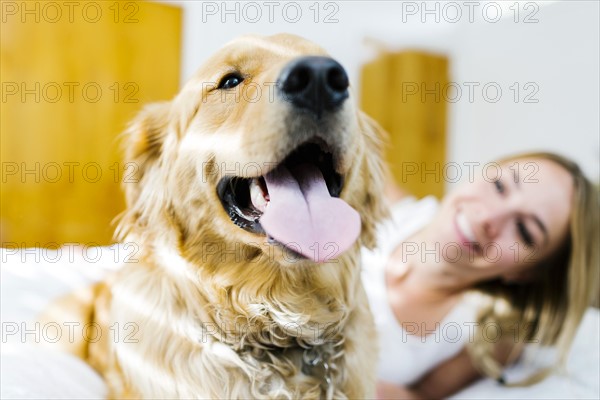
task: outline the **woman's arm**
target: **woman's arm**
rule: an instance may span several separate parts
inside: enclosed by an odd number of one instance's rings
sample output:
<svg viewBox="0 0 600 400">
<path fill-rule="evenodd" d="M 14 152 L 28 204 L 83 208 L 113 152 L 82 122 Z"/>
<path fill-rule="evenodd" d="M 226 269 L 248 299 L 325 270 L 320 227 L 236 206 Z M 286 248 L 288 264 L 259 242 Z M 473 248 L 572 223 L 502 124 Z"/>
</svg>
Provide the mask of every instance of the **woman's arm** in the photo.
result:
<svg viewBox="0 0 600 400">
<path fill-rule="evenodd" d="M 433 399 L 445 398 L 463 389 L 480 378 L 480 374 L 473 364 L 467 350 L 463 349 L 458 355 L 444 362 L 424 376 L 421 380 L 409 388 L 413 392 L 420 398 Z"/>
<path fill-rule="evenodd" d="M 383 381 L 379 381 L 377 384 L 376 398 L 381 400 L 385 399 L 389 399 L 416 400 L 422 399 L 422 397 L 414 391 L 406 387 Z"/>
<path fill-rule="evenodd" d="M 458 355 L 444 362 L 426 375 L 417 383 L 409 387 L 401 387 L 385 382 L 379 382 L 377 386 L 377 396 L 381 399 L 436 399 L 448 397 L 466 387 L 478 379 L 480 375 L 471 362 L 469 354 L 464 348 Z"/>
<path fill-rule="evenodd" d="M 377 396 L 381 399 L 405 399 L 409 400 L 424 399 L 437 399 L 449 397 L 470 385 L 481 377 L 481 375 L 474 365 L 465 347 L 458 355 L 444 362 L 428 373 L 416 383 L 408 387 L 403 387 L 385 382 L 379 382 L 377 388 Z M 507 365 L 515 361 L 520 355 L 522 351 L 522 345 L 518 345 L 502 342 L 498 342 L 494 349 L 494 357 L 503 365 Z"/>
</svg>

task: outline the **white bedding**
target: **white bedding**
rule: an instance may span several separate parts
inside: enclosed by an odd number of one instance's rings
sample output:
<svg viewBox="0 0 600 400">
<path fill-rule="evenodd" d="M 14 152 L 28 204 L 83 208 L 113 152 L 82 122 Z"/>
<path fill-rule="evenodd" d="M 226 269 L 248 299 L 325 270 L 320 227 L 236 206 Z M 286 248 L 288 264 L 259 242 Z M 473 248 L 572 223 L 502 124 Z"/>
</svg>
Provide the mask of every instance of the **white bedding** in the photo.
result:
<svg viewBox="0 0 600 400">
<path fill-rule="evenodd" d="M 42 336 L 43 329 L 36 329 L 33 321 L 51 299 L 102 278 L 108 270 L 118 268 L 133 251 L 121 246 L 88 249 L 72 247 L 60 250 L 27 249 L 20 251 L 0 249 L 1 264 L 0 274 L 2 338 L 0 380 L 1 384 L 0 399 L 62 398 L 79 399 L 103 398 L 106 393 L 102 380 L 91 368 L 75 357 L 65 354 L 50 352 L 30 343 L 22 343 L 23 327 L 32 331 L 26 334 L 27 342 L 35 342 L 35 330 Z M 596 309 L 589 309 L 577 334 L 569 359 L 566 371 L 553 375 L 540 383 L 527 388 L 506 388 L 491 380 L 481 380 L 458 394 L 453 398 L 470 399 L 492 398 L 497 399 L 569 399 L 573 398 L 600 399 L 600 312 Z M 511 368 L 507 373 L 508 379 L 516 379 L 530 369 L 523 363 Z M 526 349 L 525 360 L 534 353 L 534 348 Z"/>
</svg>

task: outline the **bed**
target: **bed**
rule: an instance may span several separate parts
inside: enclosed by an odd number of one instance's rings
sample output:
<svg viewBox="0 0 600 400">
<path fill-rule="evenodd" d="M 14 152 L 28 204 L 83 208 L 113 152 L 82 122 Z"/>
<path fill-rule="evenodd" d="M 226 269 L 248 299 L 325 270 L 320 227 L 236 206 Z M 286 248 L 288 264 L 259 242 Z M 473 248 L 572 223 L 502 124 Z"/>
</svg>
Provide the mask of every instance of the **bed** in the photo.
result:
<svg viewBox="0 0 600 400">
<path fill-rule="evenodd" d="M 72 244 L 59 249 L 0 249 L 1 265 L 0 276 L 2 336 L 0 380 L 1 384 L 0 399 L 31 399 L 35 398 L 66 399 L 93 399 L 105 397 L 107 392 L 102 380 L 96 372 L 76 357 L 48 350 L 36 343 L 56 336 L 58 329 L 36 325 L 36 317 L 52 299 L 78 288 L 102 279 L 109 271 L 120 268 L 124 263 L 135 262 L 135 247 L 125 244 L 115 245 L 108 247 L 91 247 Z M 600 399 L 600 311 L 591 307 L 585 315 L 577 334 L 565 369 L 554 374 L 542 382 L 529 387 L 505 387 L 490 379 L 483 379 L 452 397 L 458 399 L 479 399 L 483 398 L 506 399 L 564 399 L 569 398 Z M 507 381 L 516 381 L 541 364 L 552 360 L 552 349 L 542 349 L 531 346 L 526 349 L 523 361 L 507 370 Z M 68 334 L 68 328 L 64 327 L 62 334 Z"/>
</svg>

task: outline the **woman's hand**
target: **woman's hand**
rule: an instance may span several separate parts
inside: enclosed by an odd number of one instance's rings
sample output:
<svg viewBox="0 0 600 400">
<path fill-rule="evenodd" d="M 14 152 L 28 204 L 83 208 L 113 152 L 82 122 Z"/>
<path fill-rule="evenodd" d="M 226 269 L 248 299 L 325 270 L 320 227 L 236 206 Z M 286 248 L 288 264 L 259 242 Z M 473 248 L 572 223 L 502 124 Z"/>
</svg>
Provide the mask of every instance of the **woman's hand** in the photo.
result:
<svg viewBox="0 0 600 400">
<path fill-rule="evenodd" d="M 407 400 L 420 399 L 423 398 L 415 392 L 403 386 L 399 386 L 388 382 L 382 381 L 377 382 L 377 388 L 376 395 L 377 399 L 405 399 Z"/>
</svg>

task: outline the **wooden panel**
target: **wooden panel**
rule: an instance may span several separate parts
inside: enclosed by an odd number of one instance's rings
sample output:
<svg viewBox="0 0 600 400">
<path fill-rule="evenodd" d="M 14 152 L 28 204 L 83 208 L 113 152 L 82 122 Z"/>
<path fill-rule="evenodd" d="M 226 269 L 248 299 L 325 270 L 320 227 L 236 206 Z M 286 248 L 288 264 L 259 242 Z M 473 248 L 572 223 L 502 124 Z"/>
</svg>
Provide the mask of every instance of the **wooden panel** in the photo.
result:
<svg viewBox="0 0 600 400">
<path fill-rule="evenodd" d="M 181 31 L 181 10 L 176 7 L 146 2 L 37 2 L 2 2 L 1 55 L 2 93 L 0 130 L 1 137 L 2 180 L 0 233 L 2 243 L 13 242 L 30 246 L 69 242 L 109 244 L 114 230 L 111 221 L 125 207 L 119 184 L 124 171 L 118 137 L 127 123 L 144 103 L 172 98 L 179 86 Z"/>
<path fill-rule="evenodd" d="M 443 95 L 448 83 L 448 62 L 446 57 L 419 52 L 411 51 L 398 53 L 383 54 L 372 62 L 364 66 L 361 77 L 361 107 L 381 124 L 390 134 L 390 141 L 386 157 L 397 184 L 408 192 L 420 197 L 431 194 L 441 198 L 444 192 L 443 169 L 446 157 L 446 133 L 447 103 Z"/>
<path fill-rule="evenodd" d="M 390 92 L 392 88 L 391 84 L 391 80 L 393 74 L 392 67 L 392 54 L 384 54 L 372 61 L 364 65 L 361 72 L 361 109 L 377 121 L 387 132 L 391 132 L 392 126 L 392 112 L 390 102 L 391 96 Z"/>
</svg>

